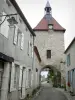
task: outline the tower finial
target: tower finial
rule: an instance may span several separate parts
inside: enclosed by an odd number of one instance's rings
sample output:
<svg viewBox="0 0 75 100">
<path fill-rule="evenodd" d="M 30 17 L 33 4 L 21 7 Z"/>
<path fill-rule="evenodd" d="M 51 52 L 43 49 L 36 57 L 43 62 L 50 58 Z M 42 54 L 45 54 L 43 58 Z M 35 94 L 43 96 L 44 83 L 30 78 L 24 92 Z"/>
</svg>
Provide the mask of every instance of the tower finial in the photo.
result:
<svg viewBox="0 0 75 100">
<path fill-rule="evenodd" d="M 52 18 L 52 9 L 50 5 L 49 0 L 47 0 L 47 2 L 45 8 L 45 17 L 48 21 L 49 20 Z"/>
<path fill-rule="evenodd" d="M 47 1 L 45 8 L 46 14 L 50 14 L 51 13 L 51 9 L 52 9 L 48 0 Z"/>
</svg>

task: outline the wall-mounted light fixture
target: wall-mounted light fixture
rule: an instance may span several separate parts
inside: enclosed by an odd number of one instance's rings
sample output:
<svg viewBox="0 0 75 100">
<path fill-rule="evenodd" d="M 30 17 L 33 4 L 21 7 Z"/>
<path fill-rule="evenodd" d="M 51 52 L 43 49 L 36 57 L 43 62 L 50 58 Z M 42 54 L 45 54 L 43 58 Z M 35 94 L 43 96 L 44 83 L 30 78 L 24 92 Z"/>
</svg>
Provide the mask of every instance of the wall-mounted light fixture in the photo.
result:
<svg viewBox="0 0 75 100">
<path fill-rule="evenodd" d="M 0 15 L 0 17 L 4 17 L 5 16 L 4 20 L 0 23 L 0 26 L 3 24 L 5 20 L 6 20 L 6 18 L 9 23 L 11 27 L 12 26 L 15 24 L 19 24 L 18 23 L 15 18 L 14 16 L 17 16 L 17 13 L 13 14 L 9 14 L 5 15 Z M 7 18 L 8 18 L 9 19 L 7 19 Z"/>
</svg>

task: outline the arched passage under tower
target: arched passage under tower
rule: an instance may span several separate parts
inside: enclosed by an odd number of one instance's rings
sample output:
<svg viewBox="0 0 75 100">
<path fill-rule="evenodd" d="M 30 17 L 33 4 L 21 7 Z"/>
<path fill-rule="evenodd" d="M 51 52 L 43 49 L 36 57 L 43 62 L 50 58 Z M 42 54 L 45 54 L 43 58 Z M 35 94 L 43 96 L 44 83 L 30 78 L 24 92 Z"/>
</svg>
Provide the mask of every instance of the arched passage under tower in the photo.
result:
<svg viewBox="0 0 75 100">
<path fill-rule="evenodd" d="M 40 79 L 40 85 L 47 82 L 48 83 L 50 83 L 50 85 L 56 87 L 60 87 L 61 85 L 61 72 L 53 66 L 49 65 L 44 66 L 43 68 L 41 68 L 40 72 L 40 76 L 39 81 Z"/>
</svg>

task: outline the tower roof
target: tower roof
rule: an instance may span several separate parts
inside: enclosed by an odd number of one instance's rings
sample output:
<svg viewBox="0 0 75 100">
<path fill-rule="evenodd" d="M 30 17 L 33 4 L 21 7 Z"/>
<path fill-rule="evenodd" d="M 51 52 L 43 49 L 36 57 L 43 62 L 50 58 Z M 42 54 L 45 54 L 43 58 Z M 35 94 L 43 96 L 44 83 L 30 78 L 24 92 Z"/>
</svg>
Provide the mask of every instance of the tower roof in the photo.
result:
<svg viewBox="0 0 75 100">
<path fill-rule="evenodd" d="M 50 4 L 48 0 L 46 6 L 46 7 L 50 7 Z"/>
<path fill-rule="evenodd" d="M 51 24 L 53 25 L 53 30 L 56 31 L 65 31 L 65 29 L 52 17 L 49 22 L 45 17 L 45 15 L 40 22 L 38 24 L 33 30 L 36 31 L 48 31 L 49 29 L 48 25 Z"/>
<path fill-rule="evenodd" d="M 64 31 L 65 33 L 65 29 L 52 17 L 51 9 L 52 11 L 50 4 L 48 0 L 45 8 L 46 14 L 45 15 L 35 28 L 32 30 L 37 31 L 46 31 L 50 30 L 49 27 L 50 23 L 53 27 L 51 28 L 55 31 Z"/>
</svg>

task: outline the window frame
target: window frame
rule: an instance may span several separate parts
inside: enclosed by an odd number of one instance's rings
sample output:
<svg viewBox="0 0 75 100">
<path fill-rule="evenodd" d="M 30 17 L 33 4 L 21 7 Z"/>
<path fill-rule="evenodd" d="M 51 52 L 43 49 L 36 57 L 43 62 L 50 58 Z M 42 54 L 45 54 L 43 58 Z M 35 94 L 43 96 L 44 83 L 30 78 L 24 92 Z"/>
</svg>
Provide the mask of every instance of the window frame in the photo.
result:
<svg viewBox="0 0 75 100">
<path fill-rule="evenodd" d="M 51 24 L 48 25 L 48 26 L 51 31 L 53 29 L 53 25 Z M 51 26 L 51 27 L 50 28 L 50 26 Z"/>
<path fill-rule="evenodd" d="M 67 66 L 70 66 L 71 65 L 71 61 L 70 52 L 67 56 Z"/>
<path fill-rule="evenodd" d="M 49 50 L 46 50 L 47 59 L 51 59 L 51 50 L 47 49 Z M 49 53 L 50 53 L 50 54 L 49 55 Z"/>
</svg>

